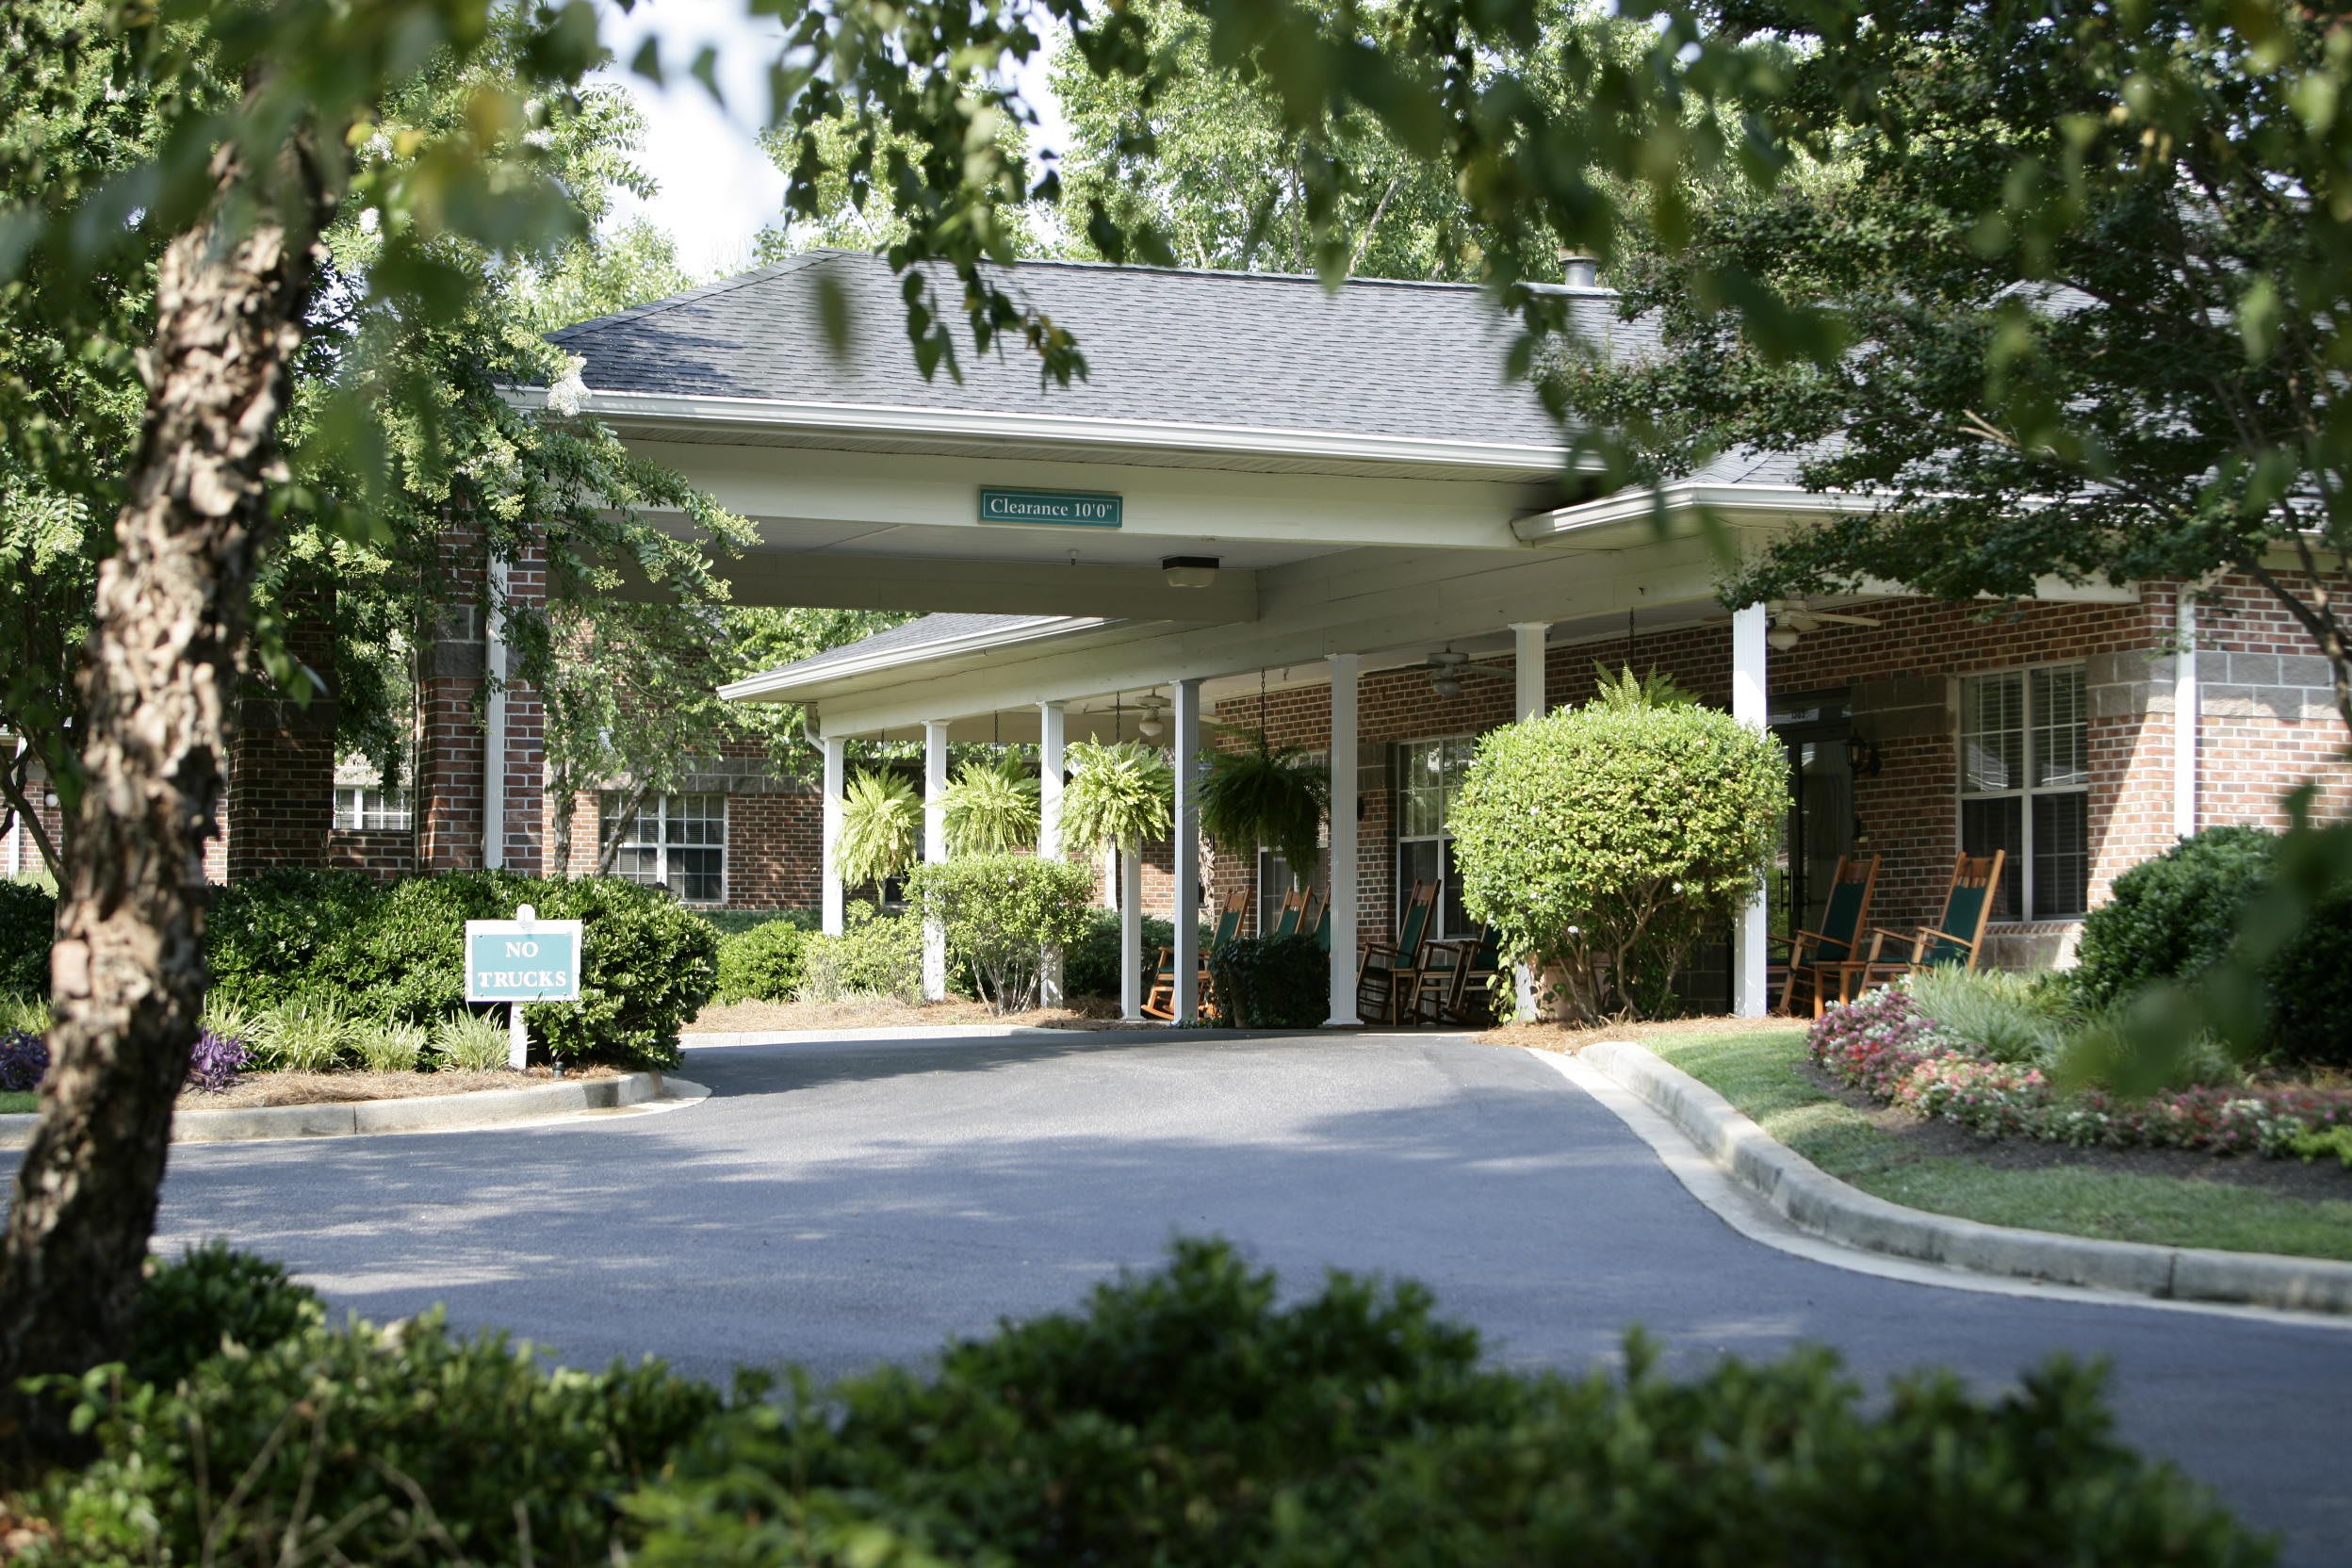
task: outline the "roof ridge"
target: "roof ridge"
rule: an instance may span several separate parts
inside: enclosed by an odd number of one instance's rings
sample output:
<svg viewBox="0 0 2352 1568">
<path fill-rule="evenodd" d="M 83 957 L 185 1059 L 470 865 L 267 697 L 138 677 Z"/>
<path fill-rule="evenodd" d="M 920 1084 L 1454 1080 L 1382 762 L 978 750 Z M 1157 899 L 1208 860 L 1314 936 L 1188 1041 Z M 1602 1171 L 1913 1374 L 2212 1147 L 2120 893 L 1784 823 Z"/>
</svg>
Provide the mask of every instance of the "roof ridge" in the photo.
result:
<svg viewBox="0 0 2352 1568">
<path fill-rule="evenodd" d="M 830 248 L 819 248 L 791 255 L 769 266 L 713 281 L 692 289 L 553 330 L 547 335 L 550 342 L 564 343 L 579 335 L 642 319 L 677 308 L 730 293 L 803 269 L 815 262 L 840 255 L 859 253 Z"/>
</svg>

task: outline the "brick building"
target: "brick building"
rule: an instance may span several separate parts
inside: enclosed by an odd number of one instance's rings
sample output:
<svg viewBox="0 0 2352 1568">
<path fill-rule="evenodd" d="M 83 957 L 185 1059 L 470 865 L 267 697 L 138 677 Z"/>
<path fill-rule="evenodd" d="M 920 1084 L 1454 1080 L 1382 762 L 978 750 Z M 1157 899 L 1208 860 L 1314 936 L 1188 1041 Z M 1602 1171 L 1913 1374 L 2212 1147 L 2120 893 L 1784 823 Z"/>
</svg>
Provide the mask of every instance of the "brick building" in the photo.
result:
<svg viewBox="0 0 2352 1568">
<path fill-rule="evenodd" d="M 1333 934 L 1333 1014 L 1345 1011 L 1357 945 L 1389 931 L 1400 885 L 1447 874 L 1446 803 L 1477 734 L 1514 716 L 1586 696 L 1595 662 L 1659 670 L 1784 741 L 1797 789 L 1784 865 L 1729 945 L 1725 989 L 1744 1008 L 1759 1002 L 1766 928 L 1805 920 L 1840 852 L 1880 855 L 1879 923 L 1926 920 L 1956 851 L 2009 850 L 1991 952 L 2004 964 L 2056 963 L 2116 874 L 2200 825 L 2278 821 L 2282 792 L 2315 777 L 2340 810 L 2352 788 L 2322 660 L 2252 582 L 2049 584 L 2024 607 L 1938 607 L 1891 586 L 1830 603 L 1722 608 L 1725 564 L 1699 519 L 1744 553 L 1858 502 L 1803 491 L 1780 459 L 1729 459 L 1658 494 L 1600 494 L 1528 390 L 1497 374 L 1506 330 L 1474 288 L 1026 263 L 1015 282 L 1086 341 L 1089 377 L 1052 389 L 1016 354 L 974 358 L 960 380 L 919 376 L 897 332 L 898 284 L 876 257 L 820 253 L 554 335 L 584 362 L 585 409 L 756 524 L 760 538 L 733 577 L 739 603 L 906 609 L 925 617 L 729 688 L 730 698 L 808 704 L 826 763 L 821 785 L 777 776 L 755 757 L 733 758 L 634 817 L 617 866 L 708 904 L 841 907 L 823 853 L 852 742 L 922 742 L 928 779 L 943 779 L 948 744 L 1001 739 L 1039 747 L 1050 819 L 1067 739 L 1136 735 L 1146 714 L 1187 755 L 1207 721 L 1266 726 L 1274 740 L 1338 755 L 1330 849 L 1315 874 L 1351 919 Z M 302 851 L 389 871 L 491 862 L 539 870 L 551 832 L 532 695 L 478 700 L 502 655 L 496 629 L 453 610 L 427 650 L 417 801 L 402 852 L 358 778 L 336 782 L 302 714 L 250 713 L 237 765 L 275 781 L 233 785 L 228 873 L 281 853 L 254 814 L 299 830 Z M 1103 881 L 1122 908 L 1188 914 L 1202 896 L 1273 881 L 1250 857 L 1213 857 L 1184 833 Z M 1644 347 L 1602 289 L 1563 290 L 1580 327 L 1614 352 Z M 861 326 L 845 355 L 829 348 L 818 283 L 837 284 Z M 587 869 L 606 803 L 580 797 L 572 866 Z M 506 572 L 511 592 L 535 589 L 534 563 L 470 564 L 458 538 L 452 569 Z"/>
</svg>

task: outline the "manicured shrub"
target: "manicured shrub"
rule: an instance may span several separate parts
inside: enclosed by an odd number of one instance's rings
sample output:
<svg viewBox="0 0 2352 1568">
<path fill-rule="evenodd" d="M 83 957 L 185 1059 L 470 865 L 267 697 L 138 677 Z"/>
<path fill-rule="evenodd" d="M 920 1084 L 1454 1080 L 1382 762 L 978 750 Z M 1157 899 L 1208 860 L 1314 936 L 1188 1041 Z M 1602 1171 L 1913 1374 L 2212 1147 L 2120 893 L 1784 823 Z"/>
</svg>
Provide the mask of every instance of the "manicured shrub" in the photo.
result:
<svg viewBox="0 0 2352 1568">
<path fill-rule="evenodd" d="M 675 1067 L 678 1033 L 715 990 L 718 937 L 710 924 L 683 908 L 666 890 L 605 877 L 535 879 L 495 871 L 411 878 L 385 888 L 356 873 L 270 873 L 222 891 L 231 917 L 214 953 L 218 993 L 225 1004 L 255 1009 L 324 990 L 337 993 L 358 1019 L 433 1025 L 464 1004 L 463 928 L 468 919 L 511 919 L 518 906 L 532 905 L 541 918 L 585 922 L 581 1001 L 527 1008 L 534 1047 L 558 1060 L 598 1061 L 631 1067 Z"/>
<path fill-rule="evenodd" d="M 355 1058 L 367 1021 L 356 1016 L 342 992 L 320 989 L 293 997 L 256 1019 L 252 1042 L 251 1064 L 260 1070 L 327 1072 L 347 1065 Z"/>
<path fill-rule="evenodd" d="M 0 1036 L 0 1092 L 31 1092 L 37 1090 L 50 1067 L 50 1054 L 43 1036 L 22 1030 L 13 1030 Z"/>
<path fill-rule="evenodd" d="M 793 1000 L 805 979 L 801 949 L 808 933 L 796 922 L 778 918 L 721 939 L 717 960 L 717 1000 L 725 1004 L 751 1000 L 784 1002 Z"/>
<path fill-rule="evenodd" d="M 100 1459 L 78 1476 L 58 1478 L 33 1500 L 59 1535 L 29 1560 L 87 1566 L 144 1563 L 601 1564 L 621 1560 L 616 1498 L 655 1477 L 679 1443 L 709 1423 L 721 1402 L 713 1391 L 647 1362 L 595 1373 L 547 1369 L 531 1348 L 494 1335 L 457 1337 L 437 1307 L 388 1330 L 357 1321 L 332 1329 L 311 1324 L 260 1348 L 191 1359 L 173 1383 L 115 1382 L 101 1371 L 86 1380 L 77 1413 L 100 1445 Z M 204 1343 L 203 1322 L 192 1327 L 189 1349 Z"/>
<path fill-rule="evenodd" d="M 887 998 L 912 1004 L 922 1000 L 922 923 L 906 916 L 879 913 L 871 904 L 856 903 L 845 907 L 843 932 L 837 936 L 811 933 L 802 943 L 803 984 L 800 999 L 820 1004 Z"/>
<path fill-rule="evenodd" d="M 2206 829 L 2116 877 L 2110 902 L 2087 915 L 2072 984 L 2092 1006 L 2119 1004 L 2157 982 L 2193 980 L 2228 951 L 2246 907 L 2267 887 L 2279 839 L 2273 831 L 2232 825 Z M 2282 1066 L 2352 1067 L 2352 896 L 2323 904 L 2267 965 L 2262 978 L 2268 1005 L 2267 1040 L 2272 1058 Z"/>
<path fill-rule="evenodd" d="M 313 1290 L 292 1281 L 281 1265 L 232 1250 L 217 1239 L 188 1250 L 177 1262 L 151 1258 L 146 1266 L 126 1371 L 134 1379 L 170 1388 L 231 1343 L 249 1352 L 265 1350 L 325 1323 L 324 1307 Z"/>
<path fill-rule="evenodd" d="M 1316 1027 L 1329 1016 L 1329 959 L 1313 937 L 1236 938 L 1209 953 L 1209 964 L 1222 1011 L 1220 1022 L 1235 1027 L 1289 1029 Z"/>
<path fill-rule="evenodd" d="M 1070 997 L 1091 996 L 1117 999 L 1120 994 L 1120 917 L 1116 910 L 1089 910 L 1080 938 L 1064 948 L 1064 993 Z M 1171 922 L 1146 914 L 1141 921 L 1141 964 L 1148 965 L 1162 947 L 1173 945 L 1173 930 Z"/>
<path fill-rule="evenodd" d="M 2173 1469 L 2146 1462 L 2115 1441 L 2095 1371 L 2058 1360 L 1984 1399 L 1949 1375 L 1913 1375 L 1870 1401 L 1827 1351 L 1805 1350 L 1771 1364 L 1719 1363 L 1689 1383 L 1664 1377 L 1656 1348 L 1635 1336 L 1622 1375 L 1528 1376 L 1482 1365 L 1477 1333 L 1438 1316 L 1425 1290 L 1333 1275 L 1317 1294 L 1283 1305 L 1270 1275 L 1247 1268 L 1223 1246 L 1183 1244 L 1169 1271 L 1100 1286 L 1083 1313 L 1042 1317 L 950 1347 L 933 1372 L 884 1368 L 825 1392 L 727 1412 L 627 1508 L 649 1533 L 630 1560 L 644 1568 L 852 1562 L 1230 1568 L 1230 1564 L 1576 1563 L 1906 1564 L 1924 1568 L 2262 1563 L 2268 1550 Z"/>
<path fill-rule="evenodd" d="M 939 922 L 953 956 L 972 970 L 982 994 L 999 1013 L 1037 1006 L 1044 965 L 1054 952 L 1083 935 L 1095 881 L 1089 868 L 1068 861 L 1009 853 L 970 856 L 917 867 L 907 879 L 906 894 L 913 918 Z"/>
<path fill-rule="evenodd" d="M 56 897 L 49 890 L 26 881 L 0 880 L 0 996 L 44 997 L 49 990 L 49 955 L 54 934 Z"/>
<path fill-rule="evenodd" d="M 1669 1003 L 1674 976 L 1695 941 L 1726 926 L 1753 895 L 1788 807 L 1787 759 L 1778 743 L 1724 713 L 1682 702 L 1655 702 L 1630 676 L 1582 710 L 1563 710 L 1507 726 L 1485 735 L 1449 817 L 1465 907 L 1473 918 L 1494 925 L 1505 955 L 1526 956 L 1561 975 L 1566 1012 L 1583 1019 L 1658 1013 Z"/>
<path fill-rule="evenodd" d="M 2231 825 L 2206 829 L 2159 856 L 2134 865 L 2115 879 L 2110 899 L 2085 918 L 2072 982 L 2090 1005 L 2111 1004 L 2159 980 L 2190 978 L 2220 957 L 2230 945 L 2243 906 L 2267 881 L 2277 836 L 2257 827 Z"/>
</svg>

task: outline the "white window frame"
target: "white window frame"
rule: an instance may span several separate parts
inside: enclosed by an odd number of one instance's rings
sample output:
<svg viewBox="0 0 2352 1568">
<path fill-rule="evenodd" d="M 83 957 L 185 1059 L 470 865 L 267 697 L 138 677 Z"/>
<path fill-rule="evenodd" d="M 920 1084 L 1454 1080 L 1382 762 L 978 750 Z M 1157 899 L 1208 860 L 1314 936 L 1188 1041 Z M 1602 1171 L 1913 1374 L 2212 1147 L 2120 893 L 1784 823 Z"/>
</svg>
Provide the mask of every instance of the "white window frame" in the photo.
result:
<svg viewBox="0 0 2352 1568">
<path fill-rule="evenodd" d="M 727 905 L 729 880 L 730 796 L 723 792 L 693 791 L 649 796 L 631 815 L 631 824 L 614 849 L 614 853 L 653 851 L 655 858 L 655 874 L 649 879 L 624 875 L 624 879 L 646 886 L 668 888 L 669 855 L 672 849 L 718 850 L 720 892 L 715 899 L 679 899 L 690 907 L 719 907 Z M 718 844 L 672 844 L 669 836 L 671 802 L 691 795 L 715 799 L 720 803 Z M 657 819 L 656 842 L 641 842 L 634 838 L 636 821 L 649 808 Z M 599 796 L 599 824 L 618 796 L 608 791 Z"/>
<path fill-rule="evenodd" d="M 1483 732 L 1462 732 L 1445 735 L 1414 737 L 1394 743 L 1397 759 L 1391 813 L 1391 845 L 1389 876 L 1393 925 L 1401 923 L 1404 901 L 1410 890 L 1403 883 L 1401 865 L 1405 844 L 1431 842 L 1439 843 L 1438 863 L 1442 891 L 1433 910 L 1435 929 L 1429 934 L 1449 940 L 1478 934 L 1474 931 L 1451 931 L 1447 926 L 1444 883 L 1446 847 L 1454 837 L 1443 827 L 1435 834 L 1403 832 L 1406 758 L 1416 748 L 1458 743 L 1475 746 Z"/>
<path fill-rule="evenodd" d="M 407 791 L 400 789 L 384 789 L 380 786 L 337 786 L 335 791 L 334 829 L 339 832 L 407 832 L 413 825 L 412 808 Z M 351 806 L 350 825 L 344 825 L 346 800 Z M 368 797 L 374 796 L 377 804 L 371 811 Z M 398 801 L 397 808 L 384 803 Z"/>
<path fill-rule="evenodd" d="M 1959 719 L 1955 734 L 1955 776 L 1954 845 L 1957 853 L 1968 853 L 1965 818 L 1968 802 L 2011 799 L 2018 800 L 2019 830 L 2016 865 L 2018 894 L 2015 915 L 1994 923 L 2016 924 L 2080 920 L 2088 912 L 2083 907 L 2066 912 L 2035 913 L 2034 799 L 2044 796 L 2079 795 L 2084 798 L 2086 856 L 2088 850 L 2090 776 L 2088 681 L 2085 662 L 2074 660 L 1976 671 L 1958 678 Z M 2014 677 L 2019 682 L 2021 736 L 2018 781 L 2013 789 L 1972 789 L 1969 784 L 1968 749 L 1974 714 L 1968 697 L 1971 682 Z M 2037 736 L 2042 727 L 2035 707 L 2034 676 L 2073 671 L 2082 680 L 2082 698 L 2079 719 L 2082 737 L 2082 781 L 2078 784 L 2034 786 Z M 2085 903 L 2089 879 L 2087 864 L 2084 876 Z"/>
</svg>

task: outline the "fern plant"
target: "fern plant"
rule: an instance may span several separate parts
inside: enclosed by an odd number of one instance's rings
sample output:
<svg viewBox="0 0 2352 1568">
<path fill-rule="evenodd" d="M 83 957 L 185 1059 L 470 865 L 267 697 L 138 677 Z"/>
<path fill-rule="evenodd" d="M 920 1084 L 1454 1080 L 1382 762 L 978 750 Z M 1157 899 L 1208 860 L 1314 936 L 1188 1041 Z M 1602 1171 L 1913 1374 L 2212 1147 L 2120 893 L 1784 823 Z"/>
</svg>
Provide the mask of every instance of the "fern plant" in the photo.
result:
<svg viewBox="0 0 2352 1568">
<path fill-rule="evenodd" d="M 837 871 L 847 886 L 878 883 L 904 874 L 919 858 L 923 827 L 923 804 L 910 783 L 896 773 L 860 771 L 844 791 Z"/>
<path fill-rule="evenodd" d="M 1096 850 L 1114 845 L 1132 854 L 1146 842 L 1167 838 L 1172 823 L 1174 776 L 1171 766 L 1162 753 L 1134 742 L 1101 743 L 1079 741 L 1070 743 L 1065 754 L 1072 774 L 1064 792 L 1061 823 L 1066 847 Z"/>
<path fill-rule="evenodd" d="M 943 816 L 947 846 L 951 856 L 995 855 L 1036 847 L 1040 830 L 1040 784 L 1035 774 L 1007 760 L 994 763 L 966 762 L 943 794 Z"/>
<path fill-rule="evenodd" d="M 1330 774 L 1327 766 L 1308 759 L 1298 747 L 1272 747 L 1263 730 L 1244 731 L 1247 743 L 1239 750 L 1214 752 L 1200 786 L 1200 818 L 1202 830 L 1221 850 L 1250 856 L 1262 844 L 1281 854 L 1296 877 L 1305 875 L 1315 864 L 1329 802 Z"/>
</svg>

